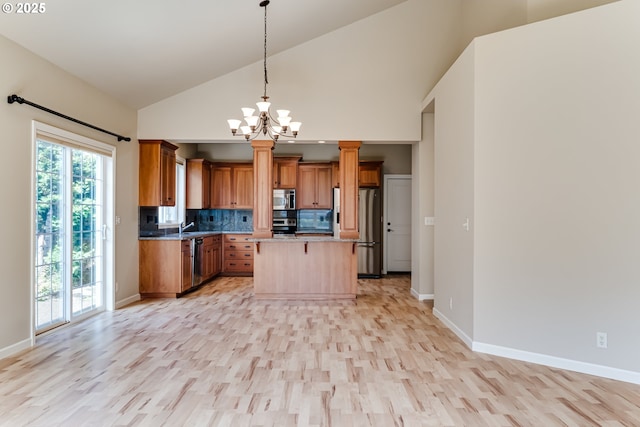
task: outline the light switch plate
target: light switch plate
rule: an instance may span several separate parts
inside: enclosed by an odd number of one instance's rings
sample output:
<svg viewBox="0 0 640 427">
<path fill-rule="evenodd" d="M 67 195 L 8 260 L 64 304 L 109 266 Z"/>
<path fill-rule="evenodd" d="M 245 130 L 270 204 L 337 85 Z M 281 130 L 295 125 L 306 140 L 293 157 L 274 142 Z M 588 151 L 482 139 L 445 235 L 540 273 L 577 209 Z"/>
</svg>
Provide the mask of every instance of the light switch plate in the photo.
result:
<svg viewBox="0 0 640 427">
<path fill-rule="evenodd" d="M 431 226 L 435 225 L 435 217 L 424 217 L 424 222 L 425 226 Z"/>
</svg>

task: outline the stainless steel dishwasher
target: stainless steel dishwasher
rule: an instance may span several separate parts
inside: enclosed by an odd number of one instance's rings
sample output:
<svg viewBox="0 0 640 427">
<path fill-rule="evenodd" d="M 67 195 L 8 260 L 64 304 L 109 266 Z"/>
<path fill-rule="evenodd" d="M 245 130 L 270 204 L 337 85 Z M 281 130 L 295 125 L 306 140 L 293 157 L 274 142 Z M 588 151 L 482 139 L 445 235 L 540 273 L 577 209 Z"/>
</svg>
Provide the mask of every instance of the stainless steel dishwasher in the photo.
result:
<svg viewBox="0 0 640 427">
<path fill-rule="evenodd" d="M 199 286 L 202 281 L 202 272 L 203 252 L 203 248 L 204 238 L 194 238 L 192 246 L 193 253 L 192 278 L 192 287 Z"/>
</svg>

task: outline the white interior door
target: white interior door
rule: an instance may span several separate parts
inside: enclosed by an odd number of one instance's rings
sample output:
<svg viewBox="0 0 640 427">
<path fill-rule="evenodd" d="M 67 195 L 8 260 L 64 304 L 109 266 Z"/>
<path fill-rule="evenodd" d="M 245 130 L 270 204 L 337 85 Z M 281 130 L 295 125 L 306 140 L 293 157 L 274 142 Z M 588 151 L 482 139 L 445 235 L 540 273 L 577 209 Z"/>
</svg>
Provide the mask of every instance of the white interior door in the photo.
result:
<svg viewBox="0 0 640 427">
<path fill-rule="evenodd" d="M 384 192 L 385 196 L 385 213 L 383 233 L 385 238 L 384 242 L 385 254 L 385 272 L 407 272 L 411 271 L 411 179 L 411 175 L 386 175 Z"/>
</svg>

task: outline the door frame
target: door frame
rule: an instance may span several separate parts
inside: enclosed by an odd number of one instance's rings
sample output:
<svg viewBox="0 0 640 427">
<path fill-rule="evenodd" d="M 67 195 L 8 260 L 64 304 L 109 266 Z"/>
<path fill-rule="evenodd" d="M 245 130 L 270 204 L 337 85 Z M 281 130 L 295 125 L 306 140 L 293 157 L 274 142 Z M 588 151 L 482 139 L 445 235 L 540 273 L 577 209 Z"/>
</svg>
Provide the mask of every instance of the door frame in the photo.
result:
<svg viewBox="0 0 640 427">
<path fill-rule="evenodd" d="M 35 205 L 36 195 L 36 147 L 38 135 L 50 135 L 55 139 L 65 142 L 71 147 L 101 152 L 105 154 L 104 187 L 104 221 L 106 225 L 104 245 L 104 299 L 103 310 L 110 311 L 115 310 L 115 226 L 116 222 L 115 207 L 115 193 L 116 147 L 112 145 L 34 120 L 32 120 L 31 151 L 31 172 L 30 237 L 30 324 L 30 347 L 34 346 L 36 342 L 35 297 L 35 258 L 37 249 L 33 237 L 36 231 Z M 37 335 L 37 337 L 42 337 L 67 326 L 71 323 L 67 323 Z M 79 321 L 94 314 L 93 313 L 77 315 L 73 321 Z"/>
<path fill-rule="evenodd" d="M 391 179 L 407 179 L 412 180 L 412 174 L 385 174 L 383 178 L 383 226 L 386 227 L 387 220 L 388 216 L 388 196 L 387 198 L 388 190 L 388 181 Z M 382 274 L 387 274 L 388 260 L 388 251 L 387 232 L 383 231 L 383 257 Z"/>
</svg>

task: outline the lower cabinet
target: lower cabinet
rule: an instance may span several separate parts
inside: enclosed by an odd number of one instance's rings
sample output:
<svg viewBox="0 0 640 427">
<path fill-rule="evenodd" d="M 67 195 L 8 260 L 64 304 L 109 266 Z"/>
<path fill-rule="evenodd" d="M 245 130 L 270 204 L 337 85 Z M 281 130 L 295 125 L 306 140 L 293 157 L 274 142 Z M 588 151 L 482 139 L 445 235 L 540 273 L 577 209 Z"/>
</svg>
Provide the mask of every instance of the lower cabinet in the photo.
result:
<svg viewBox="0 0 640 427">
<path fill-rule="evenodd" d="M 139 274 L 139 291 L 142 298 L 177 297 L 192 288 L 192 271 L 191 267 L 192 261 L 191 240 L 139 240 L 139 259 L 140 263 Z"/>
<path fill-rule="evenodd" d="M 203 238 L 202 257 L 202 275 L 201 280 L 204 282 L 209 280 L 220 273 L 222 270 L 222 252 L 221 235 L 216 235 L 214 236 L 208 236 Z"/>
<path fill-rule="evenodd" d="M 246 234 L 224 234 L 224 248 L 223 255 L 224 259 L 223 272 L 226 275 L 253 275 L 253 269 L 254 243 L 249 241 L 253 236 Z"/>
</svg>

